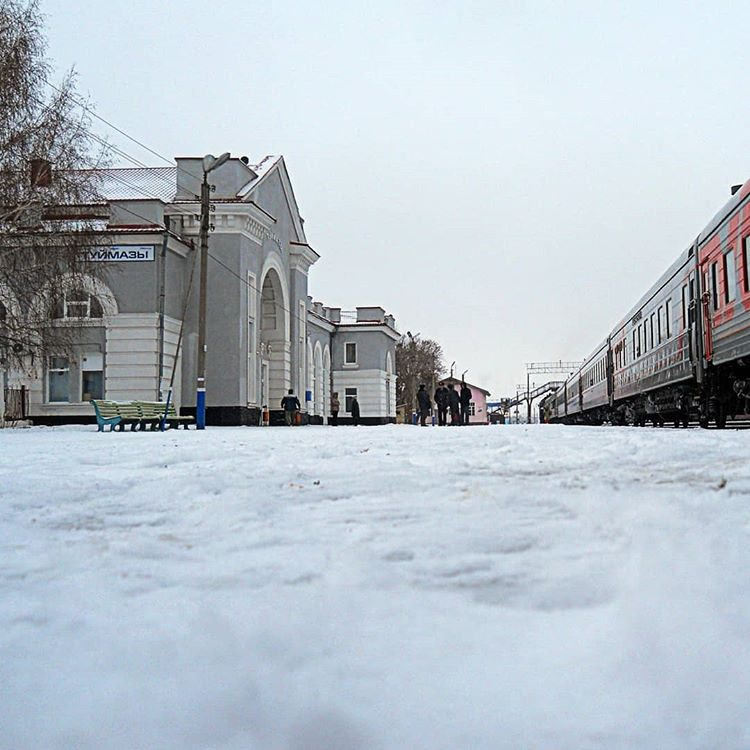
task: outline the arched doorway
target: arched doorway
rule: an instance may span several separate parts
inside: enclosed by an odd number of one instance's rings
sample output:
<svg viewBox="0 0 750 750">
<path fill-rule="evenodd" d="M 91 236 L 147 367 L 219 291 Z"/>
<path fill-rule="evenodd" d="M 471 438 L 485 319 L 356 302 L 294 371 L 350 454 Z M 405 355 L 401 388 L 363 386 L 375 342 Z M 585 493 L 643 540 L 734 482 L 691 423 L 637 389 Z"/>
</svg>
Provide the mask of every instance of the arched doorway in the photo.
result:
<svg viewBox="0 0 750 750">
<path fill-rule="evenodd" d="M 288 306 L 279 274 L 274 268 L 270 268 L 264 276 L 261 291 L 260 331 L 261 383 L 261 405 L 266 405 L 273 409 L 277 409 L 289 386 L 290 378 L 290 350 L 288 318 Z"/>
<path fill-rule="evenodd" d="M 315 370 L 314 379 L 315 384 L 314 397 L 314 412 L 316 416 L 324 416 L 324 383 L 322 350 L 320 342 L 316 342 L 314 353 L 314 366 Z"/>
<path fill-rule="evenodd" d="M 330 348 L 326 346 L 323 353 L 323 410 L 324 422 L 326 416 L 330 413 L 331 391 L 331 365 Z"/>
<path fill-rule="evenodd" d="M 311 414 L 314 410 L 314 402 L 313 398 L 315 387 L 314 361 L 312 344 L 308 337 L 307 344 L 307 379 L 306 392 L 309 392 L 311 401 L 306 401 L 305 407 Z"/>
</svg>

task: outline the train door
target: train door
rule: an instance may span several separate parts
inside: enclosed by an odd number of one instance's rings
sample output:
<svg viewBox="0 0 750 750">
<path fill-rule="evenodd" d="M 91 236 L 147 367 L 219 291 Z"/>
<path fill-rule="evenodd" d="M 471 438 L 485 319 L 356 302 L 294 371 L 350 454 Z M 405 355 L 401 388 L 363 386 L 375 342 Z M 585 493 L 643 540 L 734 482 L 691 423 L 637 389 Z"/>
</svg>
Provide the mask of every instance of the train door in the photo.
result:
<svg viewBox="0 0 750 750">
<path fill-rule="evenodd" d="M 711 311 L 712 295 L 709 274 L 709 263 L 704 263 L 701 269 L 702 273 L 702 284 L 703 292 L 700 298 L 701 306 L 701 319 L 703 338 L 703 354 L 704 358 L 707 363 L 711 362 L 713 354 L 713 344 L 712 315 Z"/>
</svg>

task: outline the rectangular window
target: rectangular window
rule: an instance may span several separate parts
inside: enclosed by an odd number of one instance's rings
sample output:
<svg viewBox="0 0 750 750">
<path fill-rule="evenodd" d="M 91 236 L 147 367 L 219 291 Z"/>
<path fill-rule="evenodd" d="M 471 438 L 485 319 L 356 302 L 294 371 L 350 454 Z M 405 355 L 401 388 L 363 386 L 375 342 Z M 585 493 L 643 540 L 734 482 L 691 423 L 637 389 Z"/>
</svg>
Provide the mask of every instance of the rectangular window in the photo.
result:
<svg viewBox="0 0 750 750">
<path fill-rule="evenodd" d="M 655 340 L 654 336 L 655 330 L 655 313 L 652 313 L 650 317 L 649 324 L 649 332 L 651 348 L 655 347 Z"/>
<path fill-rule="evenodd" d="M 657 329 L 658 343 L 660 344 L 662 340 L 663 320 L 663 307 L 659 306 L 657 313 Z"/>
<path fill-rule="evenodd" d="M 52 403 L 69 402 L 70 398 L 69 379 L 70 371 L 68 358 L 63 357 L 50 357 L 48 363 L 48 401 Z"/>
<path fill-rule="evenodd" d="M 736 269 L 734 255 L 733 251 L 731 250 L 723 255 L 724 289 L 724 300 L 727 305 L 736 299 Z"/>
<path fill-rule="evenodd" d="M 750 276 L 748 270 L 748 263 L 750 252 L 750 235 L 742 239 L 743 265 L 743 284 L 745 293 L 750 292 Z"/>
<path fill-rule="evenodd" d="M 351 413 L 352 404 L 352 400 L 357 397 L 357 388 L 345 388 L 345 410 L 347 413 Z"/>
<path fill-rule="evenodd" d="M 471 401 L 469 404 L 469 415 L 473 417 L 476 413 L 476 407 L 475 402 Z"/>
<path fill-rule="evenodd" d="M 84 354 L 81 360 L 81 401 L 87 402 L 93 399 L 104 399 L 104 391 L 103 355 L 99 352 L 91 352 Z"/>
<path fill-rule="evenodd" d="M 719 310 L 718 279 L 718 262 L 714 262 L 711 266 L 710 271 L 711 279 L 711 293 L 713 301 L 713 306 L 714 310 Z"/>
<path fill-rule="evenodd" d="M 641 326 L 639 325 L 637 329 L 637 335 L 636 340 L 637 344 L 636 351 L 636 356 L 639 357 L 641 356 Z"/>
<path fill-rule="evenodd" d="M 87 402 L 93 399 L 104 399 L 104 383 L 103 372 L 99 371 L 82 372 L 82 401 Z"/>
<path fill-rule="evenodd" d="M 670 297 L 666 302 L 665 309 L 665 334 L 667 339 L 669 339 L 671 335 L 671 306 L 672 302 Z"/>
<path fill-rule="evenodd" d="M 349 342 L 345 344 L 345 364 L 357 364 L 357 344 L 355 343 Z"/>
<path fill-rule="evenodd" d="M 688 326 L 687 314 L 688 308 L 688 288 L 687 284 L 682 287 L 681 301 L 682 309 L 681 308 L 682 316 L 682 325 L 685 330 Z"/>
</svg>

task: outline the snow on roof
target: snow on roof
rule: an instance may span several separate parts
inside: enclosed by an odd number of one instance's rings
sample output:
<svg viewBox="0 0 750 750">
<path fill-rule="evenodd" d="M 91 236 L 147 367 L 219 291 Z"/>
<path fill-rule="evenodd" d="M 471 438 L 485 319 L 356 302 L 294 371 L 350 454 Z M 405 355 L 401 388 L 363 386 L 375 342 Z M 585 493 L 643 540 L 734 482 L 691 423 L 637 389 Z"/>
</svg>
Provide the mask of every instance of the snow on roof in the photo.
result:
<svg viewBox="0 0 750 750">
<path fill-rule="evenodd" d="M 249 168 L 255 172 L 256 177 L 248 182 L 238 193 L 238 196 L 244 197 L 261 181 L 282 158 L 280 155 L 267 155 L 256 165 L 248 164 Z"/>
</svg>

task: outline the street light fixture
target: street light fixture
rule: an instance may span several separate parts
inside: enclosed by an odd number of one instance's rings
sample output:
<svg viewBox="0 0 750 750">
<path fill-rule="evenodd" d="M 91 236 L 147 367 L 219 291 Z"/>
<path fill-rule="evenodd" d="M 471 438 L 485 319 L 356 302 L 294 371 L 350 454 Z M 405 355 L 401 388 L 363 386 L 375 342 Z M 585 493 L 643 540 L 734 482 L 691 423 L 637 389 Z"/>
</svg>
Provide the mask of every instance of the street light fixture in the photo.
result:
<svg viewBox="0 0 750 750">
<path fill-rule="evenodd" d="M 230 153 L 226 152 L 217 157 L 210 154 L 204 156 L 202 162 L 203 180 L 201 186 L 200 254 L 200 273 L 197 372 L 196 407 L 196 429 L 205 429 L 206 413 L 206 329 L 208 242 L 211 187 L 208 182 L 208 174 L 226 162 L 230 157 Z"/>
</svg>

